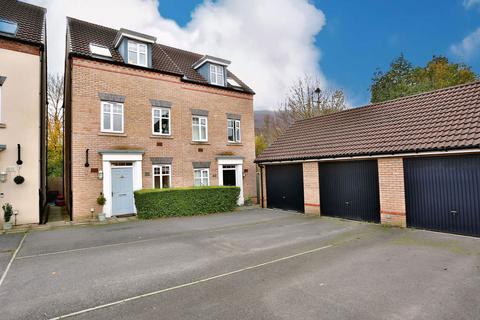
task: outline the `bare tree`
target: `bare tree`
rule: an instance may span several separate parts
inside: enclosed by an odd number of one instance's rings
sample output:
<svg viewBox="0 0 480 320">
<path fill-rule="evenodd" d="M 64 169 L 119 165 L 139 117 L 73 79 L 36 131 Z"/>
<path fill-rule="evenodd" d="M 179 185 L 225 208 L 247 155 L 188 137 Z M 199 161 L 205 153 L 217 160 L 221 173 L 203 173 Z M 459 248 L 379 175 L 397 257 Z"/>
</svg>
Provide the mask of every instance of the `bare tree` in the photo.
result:
<svg viewBox="0 0 480 320">
<path fill-rule="evenodd" d="M 346 109 L 345 96 L 342 90 L 338 89 L 332 90 L 321 90 L 322 85 L 319 79 L 305 75 L 304 77 L 297 80 L 290 89 L 285 99 L 280 105 L 278 110 L 272 115 L 265 115 L 263 126 L 257 131 L 257 136 L 261 136 L 266 145 L 270 145 L 274 141 L 289 127 L 296 121 L 336 112 Z M 263 151 L 264 146 L 258 146 L 258 151 Z"/>
<path fill-rule="evenodd" d="M 63 110 L 63 98 L 64 78 L 58 74 L 49 74 L 47 82 L 48 108 L 48 176 L 62 176 L 63 172 L 63 121 L 64 117 Z"/>
</svg>

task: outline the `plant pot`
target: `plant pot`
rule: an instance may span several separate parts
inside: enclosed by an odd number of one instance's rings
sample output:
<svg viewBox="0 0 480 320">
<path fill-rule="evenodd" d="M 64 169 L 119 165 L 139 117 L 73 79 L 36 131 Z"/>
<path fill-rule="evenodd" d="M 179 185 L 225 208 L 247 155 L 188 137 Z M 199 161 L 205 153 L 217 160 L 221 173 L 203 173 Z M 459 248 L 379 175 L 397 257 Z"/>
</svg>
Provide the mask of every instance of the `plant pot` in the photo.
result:
<svg viewBox="0 0 480 320">
<path fill-rule="evenodd" d="M 4 222 L 3 227 L 4 230 L 8 230 L 12 229 L 12 222 L 10 221 L 8 222 Z"/>
<path fill-rule="evenodd" d="M 101 213 L 99 214 L 98 215 L 98 221 L 102 222 L 106 221 L 106 217 L 105 213 Z"/>
</svg>

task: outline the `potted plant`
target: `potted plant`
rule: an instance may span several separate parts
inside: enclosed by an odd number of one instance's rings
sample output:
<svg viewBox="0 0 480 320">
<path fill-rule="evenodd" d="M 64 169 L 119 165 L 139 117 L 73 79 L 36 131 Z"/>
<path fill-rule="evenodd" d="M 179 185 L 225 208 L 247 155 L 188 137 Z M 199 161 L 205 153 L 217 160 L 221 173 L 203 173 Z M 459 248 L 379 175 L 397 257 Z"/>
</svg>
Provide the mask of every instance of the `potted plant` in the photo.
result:
<svg viewBox="0 0 480 320">
<path fill-rule="evenodd" d="M 106 202 L 106 198 L 104 196 L 101 192 L 97 199 L 97 204 L 103 207 L 104 206 Z M 102 222 L 106 220 L 106 216 L 104 212 L 98 214 L 98 219 L 101 223 Z M 103 211 L 103 208 L 102 209 Z"/>
<path fill-rule="evenodd" d="M 13 215 L 13 208 L 11 204 L 9 203 L 5 203 L 2 207 L 2 208 L 4 212 L 4 224 L 3 226 L 4 230 L 7 230 L 12 228 L 12 224 L 10 220 L 12 215 Z"/>
</svg>

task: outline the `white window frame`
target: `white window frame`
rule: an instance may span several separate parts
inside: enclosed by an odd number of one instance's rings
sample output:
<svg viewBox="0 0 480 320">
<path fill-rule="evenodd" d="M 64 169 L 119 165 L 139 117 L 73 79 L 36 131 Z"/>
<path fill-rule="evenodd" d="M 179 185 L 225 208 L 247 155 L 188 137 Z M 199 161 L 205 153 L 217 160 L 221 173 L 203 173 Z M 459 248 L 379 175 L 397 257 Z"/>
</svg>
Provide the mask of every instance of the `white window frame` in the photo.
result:
<svg viewBox="0 0 480 320">
<path fill-rule="evenodd" d="M 241 120 L 229 119 L 227 119 L 227 141 L 230 143 L 241 143 Z M 229 128 L 233 130 L 233 134 L 234 140 L 230 140 L 230 138 L 228 132 Z M 229 124 L 233 124 L 233 128 L 231 125 Z"/>
<path fill-rule="evenodd" d="M 103 101 L 102 100 L 101 105 L 100 112 L 101 132 L 110 133 L 124 133 L 124 124 L 125 118 L 124 105 L 123 103 L 119 103 Z M 120 106 L 122 110 L 121 117 L 122 115 L 122 124 L 121 131 L 115 130 L 114 131 L 113 120 L 113 114 L 114 116 L 113 107 L 116 106 Z M 106 129 L 104 126 L 104 106 L 107 106 L 106 105 L 110 106 L 110 129 Z"/>
<path fill-rule="evenodd" d="M 204 186 L 210 186 L 210 169 L 208 168 L 198 168 L 194 169 L 194 186 L 199 187 Z M 200 172 L 200 185 L 196 185 L 196 182 L 197 178 L 195 177 L 195 173 L 197 172 Z M 202 182 L 205 178 L 207 182 L 207 184 L 205 185 L 206 184 L 202 184 Z M 206 176 L 203 175 L 206 173 Z"/>
<path fill-rule="evenodd" d="M 198 116 L 194 115 L 193 117 L 192 115 L 192 141 L 201 142 L 207 142 L 208 140 L 208 117 L 204 116 Z M 194 139 L 194 131 L 195 129 L 193 121 L 196 117 L 197 118 L 199 123 L 198 126 L 198 133 L 199 139 Z M 206 135 L 204 139 L 202 139 L 201 134 L 201 127 L 204 126 L 205 126 L 205 135 Z M 205 125 L 202 125 L 201 122 L 202 119 L 205 119 Z"/>
<path fill-rule="evenodd" d="M 211 64 L 209 69 L 210 74 L 210 83 L 215 85 L 224 86 L 225 86 L 225 82 L 224 67 L 219 65 Z"/>
<path fill-rule="evenodd" d="M 164 189 L 162 177 L 164 176 L 168 176 L 169 180 L 169 188 L 172 188 L 172 166 L 170 165 L 163 164 L 161 165 L 153 165 L 152 168 L 152 188 L 156 189 L 155 188 L 155 177 L 158 176 L 160 177 L 160 189 Z M 162 170 L 164 166 L 169 168 L 169 174 L 167 175 L 163 174 Z M 155 174 L 155 168 L 159 168 L 160 172 L 160 174 Z"/>
<path fill-rule="evenodd" d="M 127 60 L 129 64 L 132 64 L 140 66 L 147 67 L 149 59 L 148 54 L 148 47 L 146 44 L 130 40 L 128 40 L 127 43 Z M 140 61 L 140 48 L 144 48 L 145 52 L 145 64 L 141 64 Z M 136 61 L 136 63 L 131 60 L 131 52 L 135 55 Z M 135 47 L 134 50 L 130 50 L 131 45 Z"/>
<path fill-rule="evenodd" d="M 171 127 L 171 109 L 169 108 L 156 107 L 152 108 L 152 134 L 155 135 L 166 136 L 170 136 L 172 128 Z M 168 111 L 168 133 L 162 133 L 162 124 L 163 114 L 162 116 L 163 111 Z M 158 118 L 160 121 L 160 132 L 155 132 L 155 119 L 158 117 L 155 117 L 155 111 L 160 111 L 160 117 Z"/>
</svg>

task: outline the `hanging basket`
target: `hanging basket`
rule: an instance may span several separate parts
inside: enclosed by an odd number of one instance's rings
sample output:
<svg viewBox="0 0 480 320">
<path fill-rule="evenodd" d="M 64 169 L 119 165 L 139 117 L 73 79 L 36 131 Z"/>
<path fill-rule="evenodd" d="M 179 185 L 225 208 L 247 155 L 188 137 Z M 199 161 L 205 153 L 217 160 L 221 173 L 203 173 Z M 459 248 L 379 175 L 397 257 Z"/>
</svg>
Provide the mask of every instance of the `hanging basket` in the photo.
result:
<svg viewBox="0 0 480 320">
<path fill-rule="evenodd" d="M 25 180 L 26 179 L 22 176 L 19 175 L 14 178 L 14 182 L 18 185 L 23 184 Z"/>
</svg>

